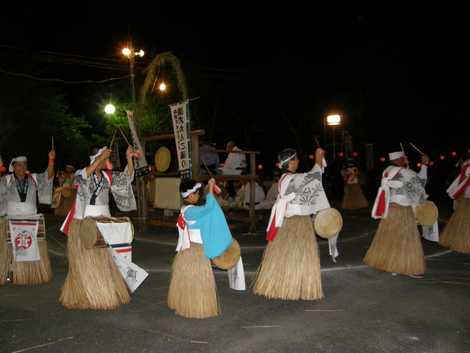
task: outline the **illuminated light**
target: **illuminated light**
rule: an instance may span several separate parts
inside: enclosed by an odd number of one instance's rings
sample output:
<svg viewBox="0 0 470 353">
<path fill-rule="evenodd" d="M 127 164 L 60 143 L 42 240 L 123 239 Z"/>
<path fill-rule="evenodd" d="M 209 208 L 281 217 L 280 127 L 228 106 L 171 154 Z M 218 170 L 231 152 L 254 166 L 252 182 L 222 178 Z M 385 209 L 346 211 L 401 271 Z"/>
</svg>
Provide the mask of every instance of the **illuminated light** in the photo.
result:
<svg viewBox="0 0 470 353">
<path fill-rule="evenodd" d="M 341 121 L 341 116 L 337 114 L 332 114 L 334 115 L 328 115 L 326 119 L 327 119 L 327 124 L 331 126 L 333 126 L 340 125 Z"/>
<path fill-rule="evenodd" d="M 131 53 L 131 50 L 127 47 L 126 47 L 122 49 L 122 54 L 127 57 L 130 57 Z"/>
<path fill-rule="evenodd" d="M 343 152 L 339 152 L 338 155 L 341 159 L 342 158 L 344 157 L 344 153 Z"/>
<path fill-rule="evenodd" d="M 434 161 L 430 161 L 429 164 L 429 166 L 433 166 L 434 165 Z"/>
<path fill-rule="evenodd" d="M 456 157 L 457 156 L 457 152 L 453 151 L 452 150 L 451 155 L 452 157 Z"/>
<path fill-rule="evenodd" d="M 142 49 L 140 50 L 138 50 L 140 51 L 135 53 L 135 54 L 141 57 L 142 57 L 146 54 L 145 53 Z"/>
<path fill-rule="evenodd" d="M 443 156 L 442 154 L 439 158 L 441 159 L 439 160 L 444 160 L 445 158 L 444 154 Z"/>
<path fill-rule="evenodd" d="M 382 158 L 381 156 L 379 160 L 381 160 L 379 161 L 383 163 L 384 161 L 385 163 L 386 158 L 382 156 Z"/>
<path fill-rule="evenodd" d="M 110 115 L 115 113 L 116 109 L 114 105 L 110 103 L 109 103 L 105 106 L 104 110 L 106 114 Z"/>
<path fill-rule="evenodd" d="M 161 92 L 165 92 L 167 88 L 166 84 L 163 82 L 159 85 L 159 89 Z"/>
<path fill-rule="evenodd" d="M 259 164 L 261 165 L 258 165 L 258 170 L 262 170 L 263 169 L 263 165 Z"/>
<path fill-rule="evenodd" d="M 354 151 L 352 154 L 353 157 L 358 157 L 359 154 L 357 154 L 359 153 Z"/>
<path fill-rule="evenodd" d="M 277 163 L 275 164 L 276 168 L 280 169 L 280 163 Z"/>
<path fill-rule="evenodd" d="M 417 163 L 417 167 L 420 168 L 422 166 L 421 163 Z"/>
<path fill-rule="evenodd" d="M 311 160 L 314 160 L 315 156 L 312 154 L 311 154 L 307 157 Z"/>
</svg>

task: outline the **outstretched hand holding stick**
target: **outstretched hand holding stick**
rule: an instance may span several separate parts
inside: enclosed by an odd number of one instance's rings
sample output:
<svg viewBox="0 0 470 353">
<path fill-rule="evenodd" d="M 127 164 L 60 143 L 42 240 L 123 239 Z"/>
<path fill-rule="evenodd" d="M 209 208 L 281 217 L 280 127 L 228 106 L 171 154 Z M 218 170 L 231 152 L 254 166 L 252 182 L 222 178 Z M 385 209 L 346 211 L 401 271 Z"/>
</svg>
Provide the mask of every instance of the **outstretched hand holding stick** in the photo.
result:
<svg viewBox="0 0 470 353">
<path fill-rule="evenodd" d="M 222 192 L 219 186 L 215 183 L 214 182 L 214 187 L 213 189 L 215 194 L 218 195 Z M 214 179 L 212 174 L 211 172 L 204 161 L 204 160 L 201 159 L 202 162 L 211 179 Z"/>
<path fill-rule="evenodd" d="M 429 162 L 429 157 L 418 148 L 412 143 L 410 141 L 410 145 L 419 153 L 420 153 L 421 157 L 421 162 L 423 165 L 427 165 Z"/>
</svg>

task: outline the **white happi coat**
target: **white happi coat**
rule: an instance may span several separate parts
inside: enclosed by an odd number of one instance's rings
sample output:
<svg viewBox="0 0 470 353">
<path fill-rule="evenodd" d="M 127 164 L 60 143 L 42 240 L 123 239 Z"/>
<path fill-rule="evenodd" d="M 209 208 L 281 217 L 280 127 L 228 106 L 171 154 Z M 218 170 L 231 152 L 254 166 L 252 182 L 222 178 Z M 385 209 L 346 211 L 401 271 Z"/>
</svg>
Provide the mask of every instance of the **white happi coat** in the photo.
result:
<svg viewBox="0 0 470 353">
<path fill-rule="evenodd" d="M 229 153 L 223 167 L 221 169 L 223 174 L 228 175 L 239 175 L 242 173 L 242 169 L 246 167 L 247 163 L 246 162 L 246 158 L 245 154 L 241 153 Z M 237 147 L 233 147 L 233 151 L 243 151 Z"/>
<path fill-rule="evenodd" d="M 392 202 L 403 207 L 412 207 L 413 209 L 425 202 L 428 196 L 425 191 L 425 187 L 427 180 L 427 166 L 423 165 L 418 173 L 410 169 L 396 166 L 388 166 L 383 173 L 381 184 L 372 211 L 372 217 L 376 219 L 386 218 L 388 213 L 389 207 Z M 438 241 L 439 237 L 438 224 L 437 220 L 434 225 L 429 227 L 423 225 L 423 237 L 429 241 Z M 383 198 L 383 207 L 380 206 L 380 199 Z"/>
<path fill-rule="evenodd" d="M 51 204 L 53 182 L 53 178 L 49 179 L 47 170 L 44 172 L 39 174 L 33 173 L 27 173 L 25 177 L 27 178 L 27 187 L 26 200 L 22 203 L 17 187 L 17 183 L 14 174 L 10 174 L 0 178 L 0 216 L 29 216 L 37 214 L 37 208 L 38 196 L 40 204 Z"/>
<path fill-rule="evenodd" d="M 103 183 L 96 196 L 95 205 L 91 205 L 90 202 L 96 189 L 96 185 L 93 178 L 93 175 L 87 176 L 85 168 L 77 171 L 75 175 L 75 184 L 77 187 L 77 194 L 75 202 L 64 223 L 60 229 L 67 234 L 67 225 L 74 219 L 82 219 L 88 216 L 92 217 L 105 216 L 110 217 L 109 204 L 109 191 L 113 194 L 114 199 L 117 206 L 121 211 L 132 211 L 136 209 L 136 202 L 131 184 L 135 175 L 128 176 L 127 165 L 123 172 L 108 172 L 102 171 L 102 179 Z"/>
<path fill-rule="evenodd" d="M 275 226 L 278 228 L 282 226 L 285 217 L 287 218 L 298 215 L 304 216 L 311 215 L 315 215 L 320 211 L 331 207 L 322 184 L 322 175 L 324 172 L 324 168 L 317 164 L 307 173 L 287 173 L 282 176 L 278 184 L 279 190 L 278 197 L 272 209 L 270 218 L 267 230 L 269 231 L 272 222 L 275 222 Z M 336 246 L 338 235 L 329 240 L 329 251 L 334 261 L 339 254 Z M 326 162 L 322 163 L 326 166 Z"/>
</svg>

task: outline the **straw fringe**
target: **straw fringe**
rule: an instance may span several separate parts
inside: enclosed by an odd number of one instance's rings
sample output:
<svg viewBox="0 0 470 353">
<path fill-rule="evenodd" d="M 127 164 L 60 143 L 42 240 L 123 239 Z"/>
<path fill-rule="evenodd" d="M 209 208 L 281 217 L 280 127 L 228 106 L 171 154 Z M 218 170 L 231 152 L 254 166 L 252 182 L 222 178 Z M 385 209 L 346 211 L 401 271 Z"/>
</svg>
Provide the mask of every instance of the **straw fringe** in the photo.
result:
<svg viewBox="0 0 470 353">
<path fill-rule="evenodd" d="M 355 209 L 368 208 L 369 204 L 361 188 L 360 184 L 346 184 L 344 187 L 344 196 L 342 204 L 342 208 L 351 210 Z"/>
<path fill-rule="evenodd" d="M 64 217 L 67 215 L 71 208 L 73 204 L 75 197 L 76 192 L 75 189 L 70 197 L 66 197 L 62 195 L 59 206 L 58 207 L 54 209 L 54 214 L 57 216 Z"/>
<path fill-rule="evenodd" d="M 369 266 L 380 270 L 408 275 L 425 273 L 426 267 L 423 249 L 414 214 L 411 207 L 404 207 L 391 203 L 387 218 L 381 220 L 378 229 L 368 250 L 363 262 Z"/>
<path fill-rule="evenodd" d="M 11 261 L 11 251 L 8 251 L 7 236 L 7 222 L 6 218 L 0 218 L 0 286 L 6 283 L 8 276 L 9 269 Z"/>
<path fill-rule="evenodd" d="M 48 253 L 47 242 L 44 238 L 38 238 L 38 244 L 40 257 L 40 261 L 17 262 L 13 261 L 12 268 L 13 275 L 12 282 L 17 285 L 24 285 L 28 286 L 33 285 L 38 285 L 50 282 L 52 279 L 52 272 L 50 260 Z M 12 252 L 10 248 L 8 252 Z"/>
<path fill-rule="evenodd" d="M 179 315 L 188 318 L 202 319 L 217 316 L 220 312 L 214 275 L 212 270 L 210 261 L 204 254 L 203 247 L 199 244 L 191 243 L 190 248 L 179 252 L 175 257 L 172 267 L 172 273 L 167 302 L 169 308 L 173 309 Z"/>
<path fill-rule="evenodd" d="M 118 308 L 121 304 L 126 304 L 130 302 L 130 297 L 128 289 L 107 248 L 99 248 L 85 249 L 81 241 L 81 237 L 85 234 L 89 234 L 97 231 L 96 223 L 91 219 L 85 219 L 83 220 L 73 220 L 71 224 L 67 247 L 69 266 L 68 273 L 61 291 L 59 300 L 63 306 L 69 309 L 84 309 L 107 310 Z"/>
<path fill-rule="evenodd" d="M 254 293 L 271 299 L 298 300 L 315 300 L 323 298 L 321 278 L 319 252 L 312 221 L 311 216 L 295 216 L 284 219 L 284 224 L 278 231 L 276 238 L 268 244 L 263 255 L 262 263 L 258 269 L 253 288 Z"/>
<path fill-rule="evenodd" d="M 446 226 L 440 238 L 440 245 L 461 253 L 470 254 L 470 199 L 466 198 L 461 198 L 457 200 L 457 207 Z"/>
</svg>

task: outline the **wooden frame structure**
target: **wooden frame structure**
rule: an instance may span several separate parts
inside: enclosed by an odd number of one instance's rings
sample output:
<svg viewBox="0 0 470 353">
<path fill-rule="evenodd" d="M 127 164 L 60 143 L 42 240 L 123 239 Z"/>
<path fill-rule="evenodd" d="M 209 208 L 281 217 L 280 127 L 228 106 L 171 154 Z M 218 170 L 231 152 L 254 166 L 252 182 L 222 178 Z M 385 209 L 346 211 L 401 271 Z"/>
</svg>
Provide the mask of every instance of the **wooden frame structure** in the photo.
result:
<svg viewBox="0 0 470 353">
<path fill-rule="evenodd" d="M 257 178 L 256 171 L 256 155 L 261 152 L 256 151 L 233 151 L 230 153 L 241 153 L 249 156 L 250 174 L 248 175 L 214 175 L 213 178 L 217 181 L 250 181 L 250 205 L 249 209 L 250 225 L 249 232 L 254 234 L 256 231 L 255 196 L 255 183 Z M 206 134 L 204 130 L 191 130 L 192 171 L 193 179 L 197 181 L 208 181 L 210 176 L 200 174 L 199 152 L 200 136 Z M 163 134 L 148 136 L 143 138 L 144 150 L 146 150 L 146 143 L 158 141 L 170 140 L 175 138 L 174 133 L 169 133 L 167 134 Z M 179 173 L 157 173 L 156 177 L 174 177 L 179 176 Z M 215 150 L 219 153 L 228 153 L 224 150 Z M 144 207 L 148 207 L 146 202 Z"/>
</svg>

